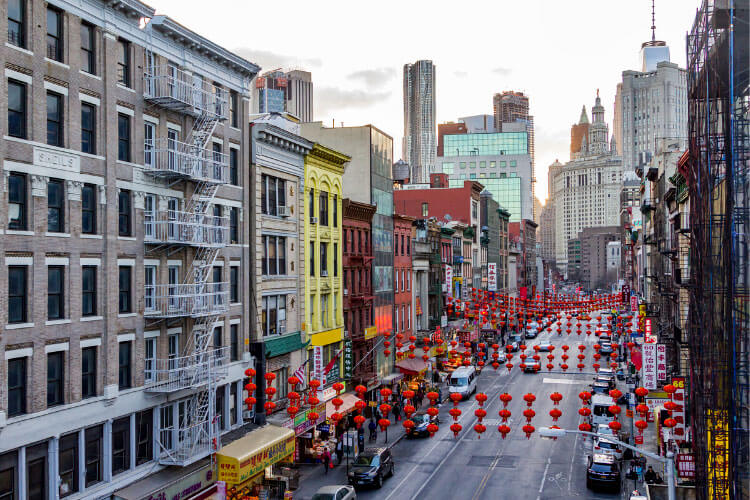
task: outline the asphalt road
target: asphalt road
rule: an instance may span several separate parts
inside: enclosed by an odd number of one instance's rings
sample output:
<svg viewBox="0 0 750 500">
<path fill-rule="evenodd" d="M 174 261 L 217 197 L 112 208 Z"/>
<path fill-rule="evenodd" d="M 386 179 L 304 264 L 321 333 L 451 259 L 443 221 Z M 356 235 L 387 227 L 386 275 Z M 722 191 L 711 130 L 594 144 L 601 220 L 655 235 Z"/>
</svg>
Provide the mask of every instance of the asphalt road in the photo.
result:
<svg viewBox="0 0 750 500">
<path fill-rule="evenodd" d="M 554 406 L 548 395 L 554 392 L 562 393 L 563 399 L 558 407 L 563 413 L 557 423 L 561 428 L 576 429 L 581 420 L 577 412 L 581 405 L 577 394 L 589 386 L 592 376 L 577 374 L 576 367 L 566 373 L 549 373 L 546 368 L 535 374 L 521 373 L 517 366 L 520 362 L 517 352 L 513 359 L 514 367 L 511 373 L 503 366 L 496 371 L 486 366 L 478 380 L 478 391 L 490 396 L 484 406 L 489 415 L 483 421 L 488 431 L 480 438 L 472 428 L 477 421 L 473 411 L 479 406 L 473 398 L 458 404 L 463 413 L 458 421 L 464 428 L 455 439 L 449 427 L 453 418 L 447 413 L 453 404 L 442 404 L 440 431 L 432 438 L 404 439 L 392 448 L 396 466 L 394 477 L 386 479 L 381 490 L 360 489 L 357 498 L 386 500 L 499 499 L 599 499 L 628 498 L 630 490 L 625 486 L 620 494 L 590 491 L 586 487 L 586 459 L 591 450 L 591 442 L 580 436 L 566 436 L 555 441 L 541 438 L 536 432 L 528 440 L 521 429 L 527 422 L 521 413 L 528 407 L 521 397 L 531 391 L 537 398 L 532 407 L 536 414 L 531 423 L 535 428 L 554 425 L 548 413 Z M 563 343 L 570 346 L 568 365 L 577 365 L 578 344 L 586 344 L 586 364 L 589 371 L 596 336 L 561 335 L 545 332 L 538 338 L 526 342 L 529 349 L 541 341 L 550 340 L 555 346 L 555 365 L 559 364 Z M 512 430 L 503 440 L 496 427 L 501 423 L 498 412 L 503 406 L 498 395 L 507 392 L 514 397 L 507 407 L 513 413 L 508 423 Z M 294 498 L 308 498 L 322 484 L 339 484 L 345 480 L 342 473 L 316 478 L 315 484 L 305 484 Z M 541 353 L 543 366 L 547 364 L 546 353 Z"/>
</svg>

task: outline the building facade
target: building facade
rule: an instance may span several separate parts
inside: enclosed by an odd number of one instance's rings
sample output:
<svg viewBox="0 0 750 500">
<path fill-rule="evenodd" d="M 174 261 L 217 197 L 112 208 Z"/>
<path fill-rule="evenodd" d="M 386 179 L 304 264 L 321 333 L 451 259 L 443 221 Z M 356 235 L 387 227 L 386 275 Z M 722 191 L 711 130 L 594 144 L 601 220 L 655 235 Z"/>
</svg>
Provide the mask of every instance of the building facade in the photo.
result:
<svg viewBox="0 0 750 500">
<path fill-rule="evenodd" d="M 354 201 L 345 198 L 343 204 L 343 255 L 344 277 L 344 324 L 353 348 L 353 382 L 367 386 L 377 380 L 377 353 L 373 351 L 378 328 L 374 325 L 374 298 L 372 284 L 373 258 L 372 245 L 372 218 L 376 210 L 375 206 Z"/>
<path fill-rule="evenodd" d="M 274 70 L 265 73 L 256 79 L 253 97 L 253 113 L 257 114 L 270 113 L 280 113 L 287 112 L 303 123 L 313 121 L 313 84 L 310 72 L 299 70 L 286 71 Z"/>
<path fill-rule="evenodd" d="M 538 274 L 536 258 L 537 254 L 536 247 L 536 234 L 537 224 L 532 220 L 525 220 L 518 222 L 513 222 L 509 223 L 509 239 L 517 243 L 519 252 L 516 262 L 517 272 L 517 286 L 521 297 L 524 298 L 524 288 L 526 297 L 533 297 L 538 281 Z"/>
<path fill-rule="evenodd" d="M 571 128 L 570 151 L 570 160 L 574 159 L 576 155 L 586 149 L 588 140 L 588 132 L 590 124 L 585 104 L 582 109 L 578 123 L 572 125 Z"/>
<path fill-rule="evenodd" d="M 342 181 L 345 169 L 351 157 L 316 142 L 305 158 L 305 209 L 304 254 L 307 261 L 305 280 L 306 341 L 309 341 L 308 352 L 311 368 L 311 377 L 322 382 L 322 386 L 328 386 L 341 378 L 341 351 L 344 338 L 343 318 L 342 235 L 341 221 L 343 192 Z"/>
<path fill-rule="evenodd" d="M 421 60 L 411 64 L 405 64 L 403 71 L 404 131 L 402 154 L 404 160 L 410 165 L 412 172 L 410 178 L 413 183 L 429 183 L 429 175 L 435 172 L 436 134 L 436 108 L 435 67 L 431 60 Z"/>
<path fill-rule="evenodd" d="M 104 2 L 33 1 L 15 2 L 6 45 L 0 51 L 5 71 L 1 151 L 5 174 L 0 185 L 0 253 L 5 259 L 0 271 L 0 288 L 9 291 L 0 311 L 2 362 L 0 366 L 0 462 L 10 498 L 105 498 L 117 490 L 172 464 L 180 474 L 184 465 L 202 462 L 220 446 L 222 434 L 243 424 L 242 378 L 252 361 L 245 345 L 250 329 L 246 306 L 249 282 L 240 270 L 249 267 L 249 218 L 243 216 L 250 177 L 240 166 L 249 163 L 248 130 L 249 85 L 259 68 L 135 0 L 117 6 Z"/>
<path fill-rule="evenodd" d="M 607 264 L 609 256 L 607 251 L 609 242 L 618 242 L 620 237 L 619 226 L 586 228 L 579 234 L 578 239 L 580 241 L 581 257 L 581 279 L 582 285 L 591 291 L 601 288 L 607 288 L 610 284 L 607 280 L 608 276 L 607 269 Z"/>
<path fill-rule="evenodd" d="M 528 151 L 531 160 L 532 176 L 532 180 L 534 177 L 535 144 L 534 135 L 534 117 L 529 114 L 529 97 L 522 92 L 510 91 L 504 91 L 493 96 L 493 109 L 495 130 L 499 132 L 510 132 L 516 130 L 515 125 L 521 125 L 528 135 Z"/>
<path fill-rule="evenodd" d="M 394 224 L 393 240 L 394 262 L 393 278 L 394 288 L 394 332 L 402 334 L 407 339 L 412 333 L 412 313 L 413 309 L 412 298 L 412 235 L 414 218 L 398 214 L 394 214 L 393 218 Z"/>
</svg>

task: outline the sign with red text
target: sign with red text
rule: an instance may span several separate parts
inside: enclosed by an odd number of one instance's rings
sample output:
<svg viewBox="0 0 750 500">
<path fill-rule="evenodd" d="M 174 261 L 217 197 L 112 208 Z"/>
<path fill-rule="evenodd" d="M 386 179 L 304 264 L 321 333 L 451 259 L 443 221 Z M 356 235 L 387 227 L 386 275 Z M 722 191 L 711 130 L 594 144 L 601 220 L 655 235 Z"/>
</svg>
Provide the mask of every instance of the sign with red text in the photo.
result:
<svg viewBox="0 0 750 500">
<path fill-rule="evenodd" d="M 655 390 L 657 387 L 657 345 L 646 343 L 642 347 L 642 379 L 644 382 L 644 387 L 649 390 Z"/>
<path fill-rule="evenodd" d="M 677 423 L 672 430 L 675 441 L 679 443 L 686 440 L 686 425 L 685 418 L 686 414 L 685 410 L 686 384 L 686 377 L 674 377 L 672 380 L 672 384 L 676 389 L 672 396 L 673 402 L 677 405 L 676 409 L 672 411 L 672 418 L 674 418 Z"/>
<path fill-rule="evenodd" d="M 321 382 L 321 385 L 325 385 L 324 363 L 323 360 L 323 346 L 313 346 L 313 371 L 312 378 Z"/>
<path fill-rule="evenodd" d="M 452 266 L 448 265 L 447 265 L 445 269 L 445 282 L 446 282 L 448 286 L 446 291 L 448 296 L 453 296 L 452 283 L 453 274 L 452 271 Z"/>
<path fill-rule="evenodd" d="M 675 458 L 675 461 L 677 466 L 678 476 L 683 479 L 695 479 L 695 462 L 693 454 L 689 453 L 678 453 Z"/>
<path fill-rule="evenodd" d="M 492 262 L 488 263 L 488 291 L 497 291 L 497 264 Z"/>
<path fill-rule="evenodd" d="M 666 369 L 666 345 L 662 344 L 656 344 L 656 364 L 657 380 L 661 381 L 666 379 L 667 370 Z"/>
</svg>

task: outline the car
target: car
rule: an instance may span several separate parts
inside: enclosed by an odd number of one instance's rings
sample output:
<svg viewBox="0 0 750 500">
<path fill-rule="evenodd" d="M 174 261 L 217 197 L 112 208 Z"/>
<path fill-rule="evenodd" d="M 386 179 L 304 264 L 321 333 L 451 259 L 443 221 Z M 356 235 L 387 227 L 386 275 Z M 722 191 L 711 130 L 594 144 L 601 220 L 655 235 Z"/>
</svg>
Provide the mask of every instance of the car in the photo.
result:
<svg viewBox="0 0 750 500">
<path fill-rule="evenodd" d="M 591 386 L 592 390 L 592 394 L 601 394 L 608 395 L 610 390 L 611 390 L 609 384 L 605 382 L 594 382 Z"/>
<path fill-rule="evenodd" d="M 616 438 L 614 439 L 619 439 L 619 435 L 606 424 L 597 424 L 594 430 L 595 433 L 602 436 L 610 436 Z"/>
<path fill-rule="evenodd" d="M 612 339 L 610 338 L 612 337 L 607 334 L 604 334 L 600 335 L 598 340 L 600 344 L 607 343 L 611 343 Z"/>
<path fill-rule="evenodd" d="M 586 481 L 587 488 L 592 489 L 596 487 L 605 487 L 615 491 L 619 492 L 621 488 L 621 476 L 619 464 L 613 456 L 604 454 L 595 454 L 588 458 Z"/>
<path fill-rule="evenodd" d="M 519 349 L 519 343 L 516 341 L 509 341 L 509 343 L 507 345 L 511 346 L 511 352 L 517 352 Z"/>
<path fill-rule="evenodd" d="M 541 342 L 538 347 L 540 352 L 549 352 L 553 350 L 553 345 L 549 342 Z"/>
<path fill-rule="evenodd" d="M 419 412 L 413 415 L 412 420 L 416 424 L 410 431 L 407 437 L 425 437 L 429 436 L 429 432 L 427 428 L 430 423 L 439 424 L 439 417 L 430 417 L 426 412 Z"/>
<path fill-rule="evenodd" d="M 606 342 L 600 344 L 601 346 L 599 353 L 603 356 L 609 356 L 614 350 L 611 344 Z"/>
<path fill-rule="evenodd" d="M 593 438 L 592 448 L 594 453 L 598 453 L 610 455 L 614 457 L 618 460 L 621 460 L 623 457 L 623 449 L 614 442 L 607 439 L 605 436 Z"/>
<path fill-rule="evenodd" d="M 390 449 L 384 447 L 382 448 L 370 448 L 366 449 L 357 456 L 348 473 L 348 480 L 349 484 L 354 486 L 369 485 L 373 485 L 378 488 L 382 487 L 383 479 L 387 476 L 389 477 L 394 475 L 394 461 Z"/>
<path fill-rule="evenodd" d="M 355 489 L 350 485 L 331 485 L 327 486 L 323 486 L 313 495 L 312 500 L 356 500 L 357 497 Z"/>
<path fill-rule="evenodd" d="M 605 383 L 609 385 L 610 390 L 616 388 L 616 382 L 614 377 L 604 374 L 597 374 L 594 379 L 594 383 Z"/>
<path fill-rule="evenodd" d="M 538 333 L 537 329 L 530 329 L 526 331 L 525 337 L 528 339 L 532 339 L 537 337 Z"/>
<path fill-rule="evenodd" d="M 601 375 L 610 375 L 608 376 L 614 377 L 615 373 L 614 372 L 611 368 L 607 367 L 601 367 L 598 373 Z"/>
<path fill-rule="evenodd" d="M 527 373 L 531 372 L 532 373 L 536 373 L 540 371 L 541 369 L 541 364 L 533 359 L 528 358 L 524 361 L 525 366 L 523 371 Z"/>
</svg>

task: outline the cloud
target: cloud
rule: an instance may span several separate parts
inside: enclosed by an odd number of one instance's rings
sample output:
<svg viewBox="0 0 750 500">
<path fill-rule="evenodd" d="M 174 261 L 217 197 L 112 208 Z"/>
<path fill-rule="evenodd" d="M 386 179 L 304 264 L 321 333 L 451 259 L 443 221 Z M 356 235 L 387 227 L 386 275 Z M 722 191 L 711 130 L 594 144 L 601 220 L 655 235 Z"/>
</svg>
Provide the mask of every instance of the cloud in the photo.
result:
<svg viewBox="0 0 750 500">
<path fill-rule="evenodd" d="M 465 78 L 468 76 L 468 72 L 464 71 L 456 71 L 453 73 L 455 77 L 460 78 Z"/>
<path fill-rule="evenodd" d="M 502 76 L 509 76 L 512 72 L 513 71 L 509 68 L 498 67 L 491 69 L 492 73 Z"/>
<path fill-rule="evenodd" d="M 369 88 L 379 88 L 383 86 L 391 80 L 395 76 L 396 72 L 394 68 L 383 67 L 385 68 L 379 68 L 368 70 L 362 70 L 351 73 L 347 76 L 348 79 L 353 80 L 358 80 L 364 83 Z"/>
<path fill-rule="evenodd" d="M 360 90 L 342 89 L 334 87 L 317 87 L 315 90 L 315 95 L 314 99 L 316 108 L 315 115 L 326 115 L 333 111 L 345 110 L 349 108 L 366 108 L 385 101 L 390 97 L 391 91 L 377 92 L 373 92 Z"/>
<path fill-rule="evenodd" d="M 245 48 L 238 48 L 233 51 L 245 59 L 260 66 L 263 71 L 273 70 L 277 68 L 292 69 L 298 68 L 303 69 L 309 69 L 313 67 L 322 67 L 322 60 L 319 58 L 302 58 L 297 56 L 275 53 L 270 51 Z"/>
</svg>

